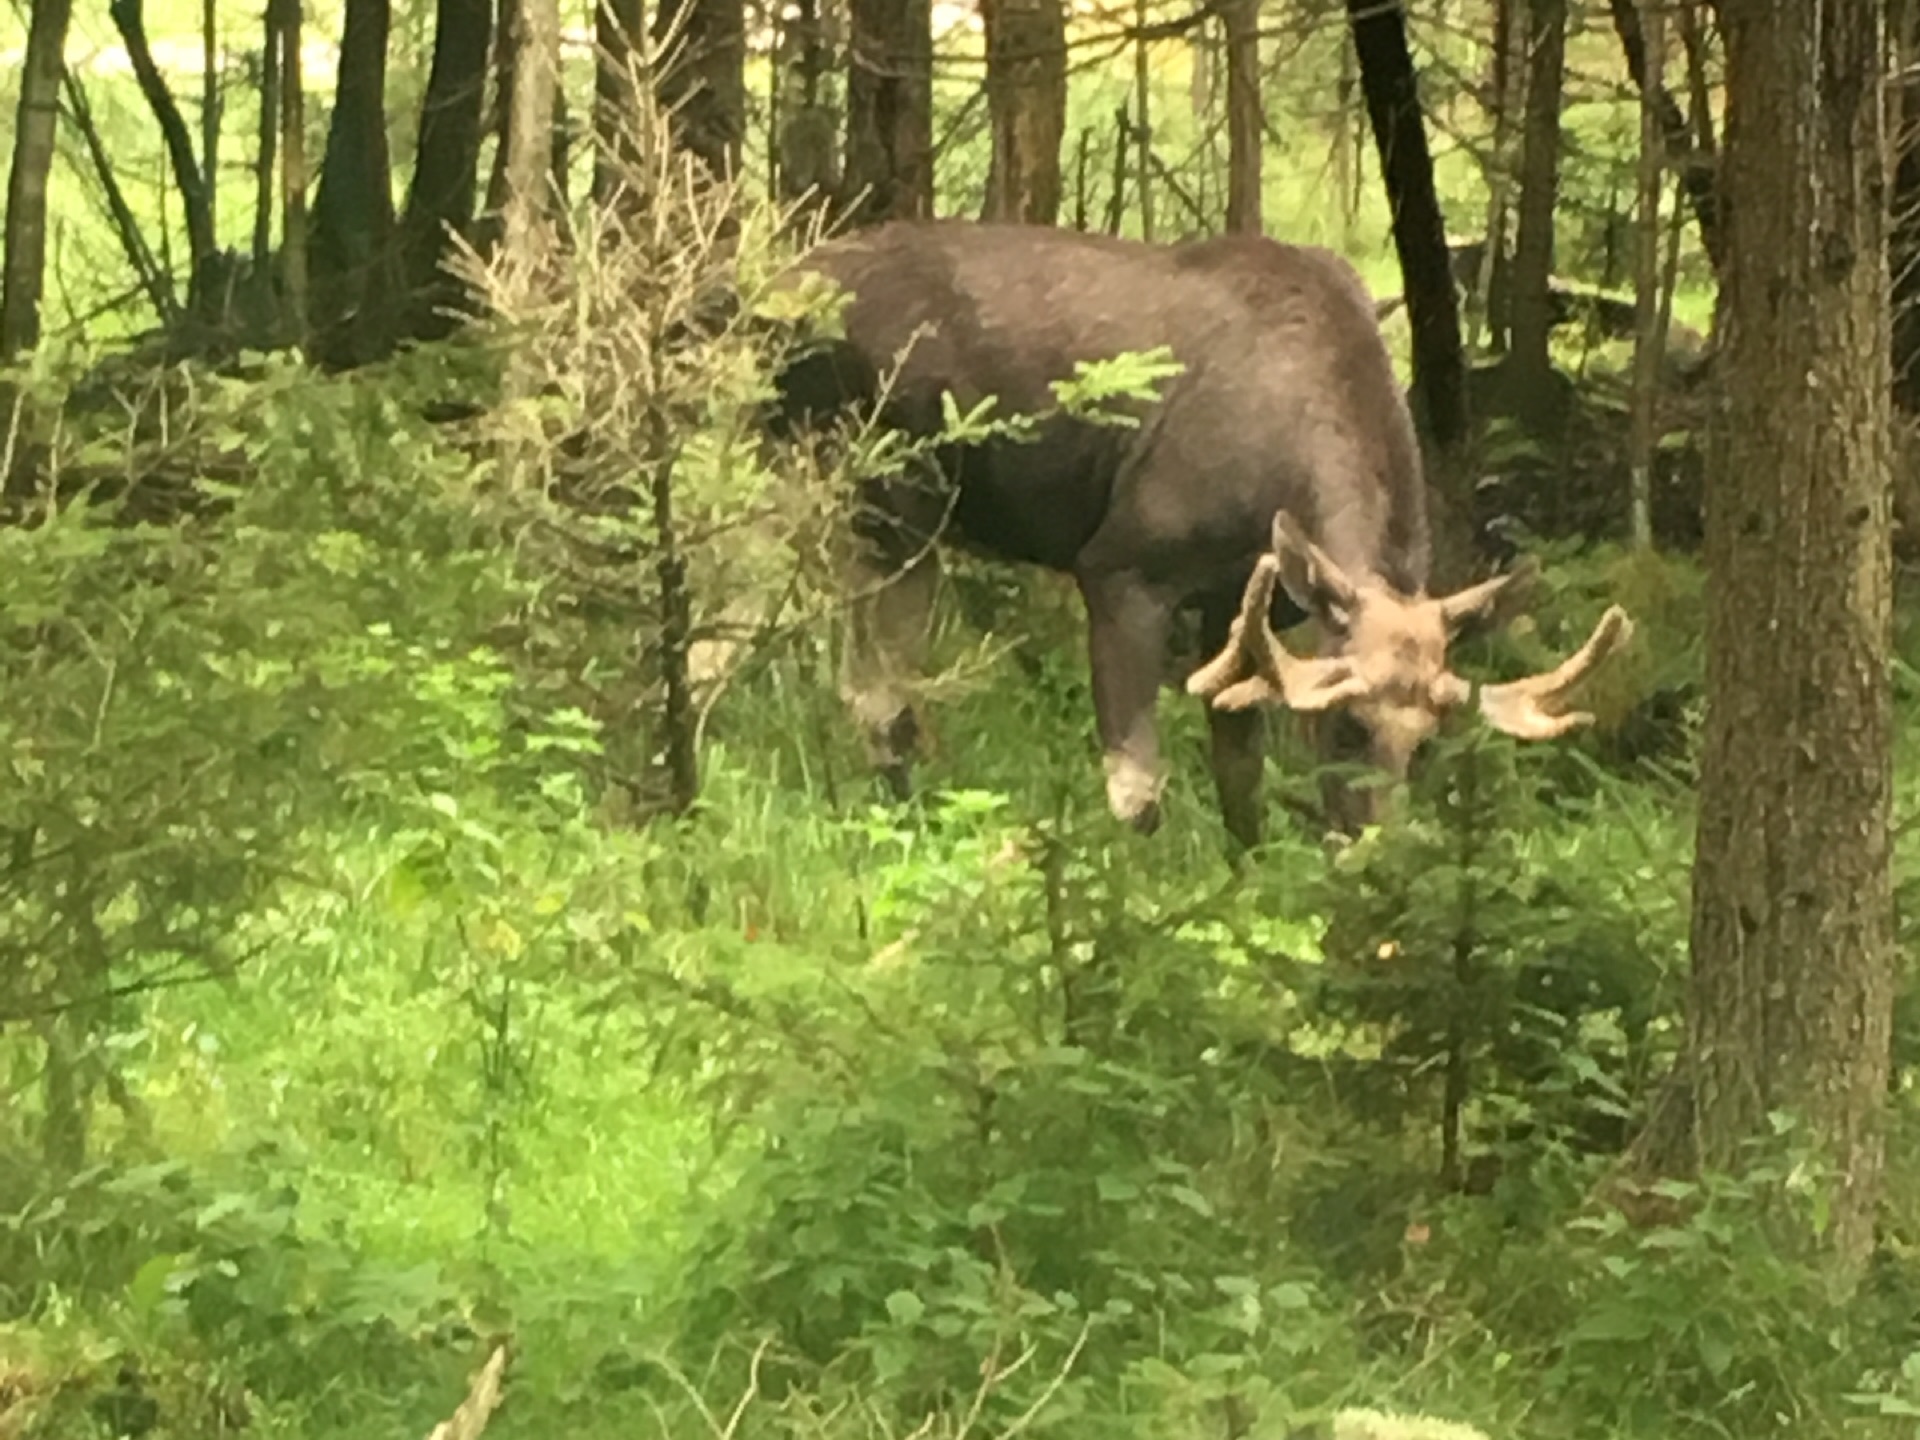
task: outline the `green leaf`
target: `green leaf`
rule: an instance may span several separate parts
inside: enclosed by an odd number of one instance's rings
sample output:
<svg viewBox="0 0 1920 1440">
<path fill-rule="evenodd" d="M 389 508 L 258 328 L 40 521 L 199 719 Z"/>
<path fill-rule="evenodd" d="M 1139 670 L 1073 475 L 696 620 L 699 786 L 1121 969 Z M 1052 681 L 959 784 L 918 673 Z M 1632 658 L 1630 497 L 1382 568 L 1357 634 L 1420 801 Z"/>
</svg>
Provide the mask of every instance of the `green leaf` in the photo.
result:
<svg viewBox="0 0 1920 1440">
<path fill-rule="evenodd" d="M 130 1308 L 143 1319 L 151 1319 L 168 1293 L 169 1283 L 175 1276 L 188 1272 L 193 1257 L 188 1253 L 161 1253 L 153 1256 L 139 1266 L 127 1286 L 127 1298 Z"/>
<path fill-rule="evenodd" d="M 896 1290 L 887 1296 L 885 1303 L 889 1314 L 897 1324 L 910 1325 L 921 1319 L 925 1312 L 924 1303 L 916 1293 L 906 1290 Z"/>
<path fill-rule="evenodd" d="M 1703 1365 L 1710 1375 L 1717 1379 L 1723 1378 L 1731 1368 L 1737 1347 L 1732 1336 L 1721 1326 L 1709 1324 L 1702 1327 L 1697 1340 L 1697 1349 Z"/>
<path fill-rule="evenodd" d="M 1283 1310 L 1302 1310 L 1311 1308 L 1313 1296 L 1309 1288 L 1297 1282 L 1283 1282 L 1272 1287 L 1268 1293 L 1268 1302 L 1273 1308 Z"/>
<path fill-rule="evenodd" d="M 1652 1337 L 1658 1328 L 1646 1311 L 1626 1306 L 1614 1306 L 1589 1313 L 1574 1329 L 1574 1338 L 1584 1340 L 1642 1342 Z"/>
<path fill-rule="evenodd" d="M 1210 1202 L 1201 1194 L 1189 1186 L 1181 1185 L 1168 1186 L 1168 1194 L 1176 1201 L 1201 1216 L 1211 1218 L 1214 1212 Z"/>
</svg>

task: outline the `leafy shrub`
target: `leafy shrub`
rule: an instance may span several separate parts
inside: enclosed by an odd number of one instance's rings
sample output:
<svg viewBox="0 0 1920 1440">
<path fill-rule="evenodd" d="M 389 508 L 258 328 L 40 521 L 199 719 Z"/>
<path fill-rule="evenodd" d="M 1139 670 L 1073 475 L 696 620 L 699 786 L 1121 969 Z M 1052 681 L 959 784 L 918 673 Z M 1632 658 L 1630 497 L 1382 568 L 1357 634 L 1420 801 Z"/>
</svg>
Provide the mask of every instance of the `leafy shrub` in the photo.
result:
<svg viewBox="0 0 1920 1440">
<path fill-rule="evenodd" d="M 696 1349 L 726 1329 L 766 1330 L 817 1365 L 849 1364 L 910 1404 L 964 1404 L 983 1356 L 1034 1345 L 1040 1359 L 993 1397 L 999 1407 L 1026 1404 L 1086 1328 L 1107 1357 L 1132 1357 L 1229 1384 L 1261 1356 L 1314 1357 L 1294 1384 L 1324 1385 L 1325 1302 L 1309 1277 L 1268 1241 L 1273 1218 L 1257 1214 L 1240 1168 L 1252 1159 L 1231 1118 L 1250 1077 L 1231 1042 L 1243 1029 L 1224 1002 L 1247 955 L 1220 943 L 1214 903 L 1162 915 L 1136 904 L 1137 874 L 1115 849 L 1094 850 L 1068 830 L 1017 826 L 997 798 L 954 794 L 919 832 L 877 818 L 863 822 L 871 942 L 837 957 L 766 954 L 724 974 L 747 1010 L 807 997 L 778 1050 L 761 1050 L 733 1081 L 760 1094 L 754 1125 L 765 1137 L 687 1269 L 685 1312 Z M 1134 1383 L 1165 1388 L 1148 1369 Z"/>
</svg>

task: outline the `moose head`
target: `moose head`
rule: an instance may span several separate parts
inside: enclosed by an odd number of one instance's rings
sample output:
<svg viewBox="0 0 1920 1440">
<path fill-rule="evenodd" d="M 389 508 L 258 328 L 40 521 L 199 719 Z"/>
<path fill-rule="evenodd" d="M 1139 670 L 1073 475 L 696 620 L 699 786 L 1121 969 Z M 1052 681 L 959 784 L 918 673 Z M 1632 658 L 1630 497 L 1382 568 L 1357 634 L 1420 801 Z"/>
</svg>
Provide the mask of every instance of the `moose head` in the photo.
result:
<svg viewBox="0 0 1920 1440">
<path fill-rule="evenodd" d="M 1442 598 L 1403 594 L 1373 577 L 1352 578 L 1304 534 L 1292 516 L 1283 511 L 1274 519 L 1272 552 L 1261 557 L 1245 589 L 1242 607 L 1221 653 L 1189 676 L 1186 689 L 1224 711 L 1271 703 L 1346 724 L 1358 745 L 1329 744 L 1330 759 L 1355 748 L 1392 782 L 1405 779 L 1414 755 L 1448 714 L 1475 699 L 1475 686 L 1448 669 L 1449 642 L 1470 625 L 1499 626 L 1518 615 L 1538 577 L 1531 559 L 1510 572 Z M 1568 708 L 1573 687 L 1631 639 L 1632 623 L 1621 608 L 1613 605 L 1578 651 L 1550 672 L 1478 689 L 1478 711 L 1494 728 L 1527 741 L 1555 738 L 1592 721 L 1593 715 Z M 1276 582 L 1295 604 L 1320 622 L 1327 638 L 1320 656 L 1302 657 L 1286 650 L 1268 621 Z M 1379 791 L 1342 789 L 1329 795 L 1334 823 L 1352 829 L 1379 817 Z"/>
</svg>

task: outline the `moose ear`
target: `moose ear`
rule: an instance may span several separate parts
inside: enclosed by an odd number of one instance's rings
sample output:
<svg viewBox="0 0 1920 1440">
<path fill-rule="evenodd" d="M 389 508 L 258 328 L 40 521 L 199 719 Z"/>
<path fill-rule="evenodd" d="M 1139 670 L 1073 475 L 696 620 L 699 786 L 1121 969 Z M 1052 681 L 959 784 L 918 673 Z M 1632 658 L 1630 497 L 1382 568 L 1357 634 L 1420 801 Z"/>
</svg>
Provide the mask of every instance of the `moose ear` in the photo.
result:
<svg viewBox="0 0 1920 1440">
<path fill-rule="evenodd" d="M 1534 557 L 1528 555 L 1511 571 L 1448 596 L 1439 602 L 1449 636 L 1458 637 L 1464 630 L 1493 631 L 1504 627 L 1526 610 L 1536 596 L 1540 579 L 1539 567 Z"/>
<path fill-rule="evenodd" d="M 1279 562 L 1280 580 L 1290 599 L 1308 614 L 1337 628 L 1345 628 L 1358 599 L 1352 582 L 1331 558 L 1309 539 L 1294 518 L 1286 510 L 1276 513 L 1272 529 L 1272 550 Z"/>
</svg>

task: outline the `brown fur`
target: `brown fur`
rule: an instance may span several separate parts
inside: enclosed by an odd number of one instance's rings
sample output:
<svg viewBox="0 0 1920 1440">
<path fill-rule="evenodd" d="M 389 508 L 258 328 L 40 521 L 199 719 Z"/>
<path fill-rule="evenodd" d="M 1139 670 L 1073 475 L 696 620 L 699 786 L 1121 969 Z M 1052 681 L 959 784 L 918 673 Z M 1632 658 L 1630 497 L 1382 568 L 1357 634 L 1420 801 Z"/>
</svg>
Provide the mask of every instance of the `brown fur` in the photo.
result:
<svg viewBox="0 0 1920 1440">
<path fill-rule="evenodd" d="M 1087 607 L 1095 708 L 1113 810 L 1142 831 L 1158 824 L 1161 775 L 1153 710 L 1177 611 L 1197 610 L 1205 654 L 1226 646 L 1247 585 L 1282 512 L 1297 520 L 1325 560 L 1320 578 L 1298 574 L 1270 602 L 1281 629 L 1314 613 L 1335 633 L 1337 652 L 1381 677 L 1382 688 L 1351 710 L 1370 754 L 1395 774 L 1438 719 L 1394 695 L 1441 672 L 1451 623 L 1425 594 L 1430 559 L 1425 484 L 1412 420 L 1359 275 L 1333 252 L 1244 235 L 1162 247 L 1047 228 L 948 222 L 898 222 L 820 246 L 802 262 L 850 291 L 845 341 L 798 362 L 782 379 L 788 414 L 796 417 L 875 397 L 880 377 L 899 366 L 882 418 L 921 436 L 939 429 L 945 392 L 964 410 L 993 395 L 1000 415 L 1050 408 L 1050 382 L 1071 376 L 1075 362 L 1168 346 L 1184 368 L 1131 430 L 1053 416 L 1030 442 L 998 441 L 944 457 L 936 483 L 907 476 L 869 485 L 852 576 L 858 594 L 845 675 L 847 693 L 881 765 L 905 794 L 913 728 L 906 679 L 921 661 L 936 563 L 929 544 L 952 513 L 945 537 L 995 557 L 1038 564 L 1073 576 Z M 1259 839 L 1262 742 L 1258 712 L 1210 706 L 1213 770 L 1227 827 L 1245 845 Z M 1335 575 L 1367 604 L 1332 607 L 1323 581 Z M 1330 727 L 1328 754 L 1342 751 L 1339 727 Z"/>
</svg>

